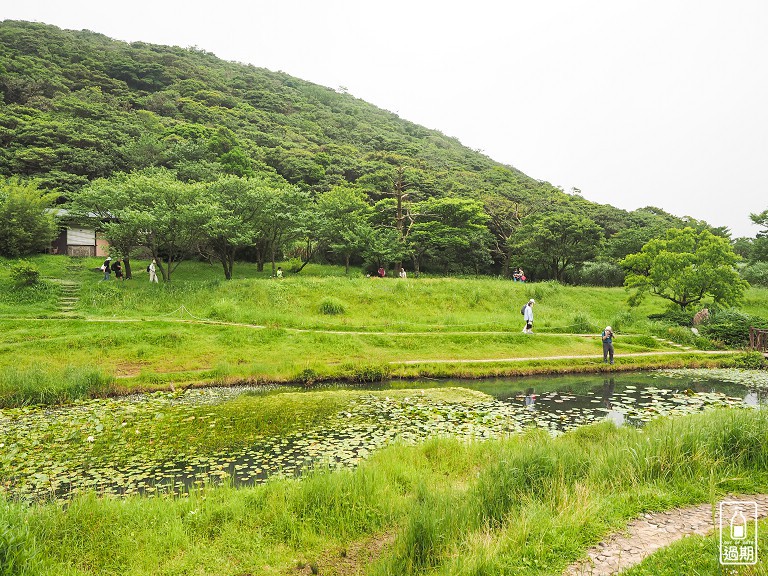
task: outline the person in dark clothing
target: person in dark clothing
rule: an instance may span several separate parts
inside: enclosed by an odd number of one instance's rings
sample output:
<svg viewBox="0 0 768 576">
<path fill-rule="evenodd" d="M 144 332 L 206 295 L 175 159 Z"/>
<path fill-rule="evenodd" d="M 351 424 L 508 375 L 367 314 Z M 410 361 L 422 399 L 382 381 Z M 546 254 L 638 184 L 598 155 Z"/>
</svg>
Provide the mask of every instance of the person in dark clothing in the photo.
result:
<svg viewBox="0 0 768 576">
<path fill-rule="evenodd" d="M 614 364 L 614 349 L 612 341 L 613 336 L 613 332 L 611 326 L 607 326 L 601 335 L 603 346 L 603 362 L 606 363 Z"/>
<path fill-rule="evenodd" d="M 117 279 L 123 280 L 123 275 L 122 266 L 120 260 L 118 259 L 112 264 L 111 268 L 115 273 L 116 280 Z"/>
</svg>

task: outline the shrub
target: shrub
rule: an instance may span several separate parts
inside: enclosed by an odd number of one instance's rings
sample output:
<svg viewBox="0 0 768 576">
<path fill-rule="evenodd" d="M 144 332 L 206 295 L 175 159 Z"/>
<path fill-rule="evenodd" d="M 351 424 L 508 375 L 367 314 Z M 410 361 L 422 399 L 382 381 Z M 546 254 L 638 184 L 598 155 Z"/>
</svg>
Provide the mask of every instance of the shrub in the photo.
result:
<svg viewBox="0 0 768 576">
<path fill-rule="evenodd" d="M 748 266 L 747 266 L 740 271 L 741 277 L 752 285 L 756 285 L 768 287 L 768 262 L 757 262 Z"/>
<path fill-rule="evenodd" d="M 579 314 L 575 315 L 569 325 L 570 332 L 585 334 L 596 333 L 600 331 L 597 325 L 593 323 L 591 319 L 586 314 Z"/>
<path fill-rule="evenodd" d="M 38 284 L 40 280 L 40 273 L 38 268 L 33 264 L 25 260 L 20 260 L 11 265 L 10 272 L 10 276 L 15 286 L 18 287 L 34 286 Z"/>
<path fill-rule="evenodd" d="M 690 346 L 696 345 L 697 336 L 688 328 L 681 326 L 668 326 L 653 331 L 659 336 L 667 339 L 678 344 Z"/>
<path fill-rule="evenodd" d="M 654 331 L 659 336 L 675 343 L 701 350 L 709 350 L 722 348 L 723 346 L 713 342 L 708 338 L 697 334 L 690 329 L 682 326 L 669 326 L 664 329 Z"/>
<path fill-rule="evenodd" d="M 670 306 L 664 313 L 648 315 L 648 318 L 652 320 L 659 320 L 682 326 L 692 326 L 693 322 L 693 318 L 697 310 L 689 309 L 684 310 L 677 306 Z"/>
<path fill-rule="evenodd" d="M 311 368 L 305 368 L 300 371 L 292 380 L 307 386 L 311 385 L 320 380 L 321 380 L 321 375 L 315 370 Z"/>
<path fill-rule="evenodd" d="M 617 314 L 614 318 L 611 324 L 614 332 L 620 332 L 633 323 L 633 317 L 631 312 L 626 311 Z"/>
<path fill-rule="evenodd" d="M 11 179 L 0 178 L 0 255 L 12 258 L 33 254 L 45 250 L 57 234 L 57 226 L 52 208 L 59 194 L 55 192 L 38 190 L 36 184 L 23 181 L 19 178 Z"/>
<path fill-rule="evenodd" d="M 349 378 L 355 382 L 367 383 L 380 382 L 388 379 L 391 375 L 391 371 L 389 366 L 385 364 L 383 365 L 365 364 L 367 365 L 351 366 L 350 371 Z"/>
<path fill-rule="evenodd" d="M 701 325 L 701 329 L 704 334 L 711 339 L 721 342 L 729 346 L 746 346 L 748 342 L 750 326 L 763 327 L 768 327 L 768 321 L 762 318 L 758 317 L 733 309 L 725 309 L 723 310 L 717 310 L 711 314 L 709 320 Z"/>
<path fill-rule="evenodd" d="M 302 260 L 298 258 L 293 258 L 287 262 L 285 268 L 290 272 L 296 273 L 300 271 L 304 264 Z"/>
<path fill-rule="evenodd" d="M 753 370 L 758 370 L 768 368 L 768 362 L 760 352 L 748 352 L 746 353 L 740 354 L 724 360 L 722 364 L 723 367 Z"/>
<path fill-rule="evenodd" d="M 615 263 L 605 262 L 588 262 L 577 272 L 574 279 L 576 284 L 592 286 L 613 287 L 624 286 L 625 271 Z"/>
<path fill-rule="evenodd" d="M 319 309 L 322 314 L 329 315 L 335 315 L 344 314 L 346 311 L 346 307 L 343 302 L 335 298 L 326 298 L 321 301 Z"/>
</svg>

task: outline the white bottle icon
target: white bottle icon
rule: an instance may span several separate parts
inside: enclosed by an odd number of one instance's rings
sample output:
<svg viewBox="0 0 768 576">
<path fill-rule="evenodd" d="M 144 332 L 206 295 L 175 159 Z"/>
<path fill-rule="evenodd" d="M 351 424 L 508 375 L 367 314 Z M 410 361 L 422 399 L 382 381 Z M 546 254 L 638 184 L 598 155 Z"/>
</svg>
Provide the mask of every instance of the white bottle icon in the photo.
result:
<svg viewBox="0 0 768 576">
<path fill-rule="evenodd" d="M 737 508 L 736 511 L 731 519 L 730 525 L 731 539 L 736 540 L 743 540 L 746 536 L 746 526 L 747 522 L 746 519 L 742 513 L 740 508 Z"/>
</svg>

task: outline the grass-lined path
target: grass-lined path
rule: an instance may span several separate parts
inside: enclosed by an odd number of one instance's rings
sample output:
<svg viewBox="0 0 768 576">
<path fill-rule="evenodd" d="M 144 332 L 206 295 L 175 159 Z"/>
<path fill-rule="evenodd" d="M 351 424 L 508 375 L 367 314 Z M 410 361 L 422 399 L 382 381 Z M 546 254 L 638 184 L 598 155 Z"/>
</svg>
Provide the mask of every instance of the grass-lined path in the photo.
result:
<svg viewBox="0 0 768 576">
<path fill-rule="evenodd" d="M 475 359 L 455 359 L 433 360 L 418 360 L 396 361 L 390 362 L 390 364 L 404 364 L 408 365 L 446 363 L 480 363 L 503 362 L 528 361 L 542 361 L 576 359 L 595 359 L 596 355 L 562 355 L 556 356 L 519 357 L 509 358 Z M 641 352 L 621 354 L 622 357 L 664 356 L 686 355 L 689 351 L 680 350 L 676 351 Z M 704 351 L 696 350 L 696 354 L 717 355 L 724 355 L 733 354 L 733 351 Z M 618 359 L 618 353 L 616 357 Z"/>
</svg>

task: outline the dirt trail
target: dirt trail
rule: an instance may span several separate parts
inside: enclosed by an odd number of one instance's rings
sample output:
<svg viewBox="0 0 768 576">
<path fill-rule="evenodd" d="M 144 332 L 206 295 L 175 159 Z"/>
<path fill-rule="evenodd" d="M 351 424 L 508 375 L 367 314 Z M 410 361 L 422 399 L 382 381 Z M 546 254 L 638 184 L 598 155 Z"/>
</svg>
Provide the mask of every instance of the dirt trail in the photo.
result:
<svg viewBox="0 0 768 576">
<path fill-rule="evenodd" d="M 641 562 L 644 558 L 686 536 L 694 534 L 705 535 L 712 533 L 715 529 L 711 503 L 648 514 L 631 522 L 624 532 L 615 534 L 587 551 L 587 559 L 574 563 L 564 572 L 562 576 L 608 576 L 617 574 Z M 768 516 L 768 494 L 746 495 L 723 498 L 727 500 L 748 501 L 757 503 L 759 519 Z"/>
<path fill-rule="evenodd" d="M 501 358 L 487 359 L 444 359 L 422 360 L 411 360 L 390 362 L 390 364 L 429 364 L 452 363 L 481 363 L 504 362 L 523 361 L 546 360 L 575 359 L 595 359 L 599 358 L 598 354 L 592 354 L 590 355 L 572 355 L 550 356 L 528 357 Z M 691 352 L 698 354 L 716 355 L 729 354 L 733 354 L 733 351 L 708 351 L 696 350 L 694 351 L 666 351 L 644 352 L 628 353 L 617 355 L 617 359 L 623 357 L 658 356 L 681 355 Z"/>
</svg>

